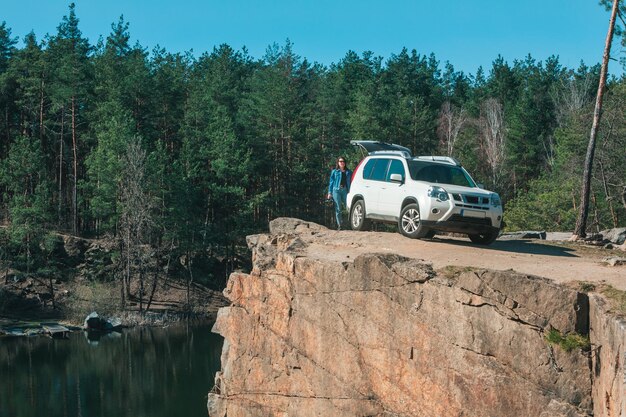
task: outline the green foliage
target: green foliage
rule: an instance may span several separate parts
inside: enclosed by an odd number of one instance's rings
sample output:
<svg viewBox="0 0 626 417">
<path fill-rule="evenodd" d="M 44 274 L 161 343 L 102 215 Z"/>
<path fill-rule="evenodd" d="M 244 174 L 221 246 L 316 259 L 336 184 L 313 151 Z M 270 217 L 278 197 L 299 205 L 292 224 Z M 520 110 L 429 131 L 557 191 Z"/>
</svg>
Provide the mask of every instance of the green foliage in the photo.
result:
<svg viewBox="0 0 626 417">
<path fill-rule="evenodd" d="M 584 336 L 577 333 L 569 333 L 564 335 L 556 329 L 551 329 L 546 336 L 546 340 L 549 344 L 554 346 L 558 346 L 566 352 L 570 352 L 575 349 L 580 349 L 584 351 L 588 351 L 591 346 L 590 341 L 588 336 Z"/>
<path fill-rule="evenodd" d="M 530 230 L 568 231 L 573 229 L 576 218 L 576 211 L 572 203 L 577 197 L 578 187 L 574 180 L 567 182 L 562 182 L 555 178 L 545 177 L 531 182 L 528 191 L 518 193 L 518 196 L 505 207 L 505 223 L 508 231 Z"/>
<path fill-rule="evenodd" d="M 91 219 L 95 220 L 96 232 L 114 231 L 119 215 L 118 201 L 119 197 L 119 187 L 122 179 L 123 165 L 123 157 L 126 151 L 128 144 L 134 136 L 132 125 L 132 120 L 115 101 L 101 104 L 100 112 L 103 117 L 95 124 L 96 146 L 86 159 L 85 163 L 87 170 L 87 179 L 82 185 L 89 201 L 88 210 Z"/>
<path fill-rule="evenodd" d="M 518 191 L 516 198 L 506 206 L 505 219 L 509 230 L 531 229 L 540 229 L 560 231 L 570 231 L 574 228 L 580 194 L 580 184 L 588 137 L 588 128 L 591 123 L 592 98 L 585 85 L 596 76 L 583 68 L 576 73 L 570 72 L 564 80 L 567 90 L 563 91 L 557 101 L 560 105 L 560 123 L 553 133 L 552 162 L 547 166 L 551 169 L 540 174 L 537 179 L 530 180 L 524 190 Z M 600 138 L 596 153 L 596 163 L 594 167 L 590 213 L 590 228 L 597 231 L 620 226 L 626 217 L 626 205 L 619 201 L 626 183 L 626 176 L 622 168 L 626 146 L 626 126 L 623 115 L 623 106 L 626 96 L 624 86 L 621 82 L 613 87 L 605 99 L 605 115 L 602 121 Z"/>
<path fill-rule="evenodd" d="M 623 16 L 626 16 L 626 5 L 622 0 L 618 4 L 618 19 L 616 20 L 614 33 L 616 37 L 621 37 L 621 41 L 622 47 L 626 46 L 626 26 L 624 22 Z M 613 0 L 600 0 L 600 5 L 604 6 L 608 12 L 612 9 Z M 626 58 L 622 57 L 620 60 L 623 66 L 626 66 Z"/>
<path fill-rule="evenodd" d="M 36 255 L 38 251 L 38 243 L 49 226 L 51 220 L 49 201 L 50 192 L 39 142 L 26 137 L 18 137 L 11 148 L 7 157 L 0 166 L 0 183 L 6 191 L 4 195 L 7 205 L 10 221 L 8 231 L 9 240 L 11 244 L 24 247 L 15 260 L 22 263 L 28 271 L 35 265 Z"/>
</svg>

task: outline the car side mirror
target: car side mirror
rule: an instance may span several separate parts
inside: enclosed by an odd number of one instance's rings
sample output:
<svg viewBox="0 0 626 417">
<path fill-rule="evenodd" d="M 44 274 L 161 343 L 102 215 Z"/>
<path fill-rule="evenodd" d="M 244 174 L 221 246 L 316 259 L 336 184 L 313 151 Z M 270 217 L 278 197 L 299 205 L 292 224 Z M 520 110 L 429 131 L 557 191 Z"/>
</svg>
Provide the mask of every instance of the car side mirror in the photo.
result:
<svg viewBox="0 0 626 417">
<path fill-rule="evenodd" d="M 484 184 L 482 183 L 476 183 L 476 186 L 479 188 L 484 189 Z"/>
<path fill-rule="evenodd" d="M 401 174 L 394 173 L 396 174 L 390 174 L 390 182 L 401 183 L 403 183 L 403 179 Z"/>
</svg>

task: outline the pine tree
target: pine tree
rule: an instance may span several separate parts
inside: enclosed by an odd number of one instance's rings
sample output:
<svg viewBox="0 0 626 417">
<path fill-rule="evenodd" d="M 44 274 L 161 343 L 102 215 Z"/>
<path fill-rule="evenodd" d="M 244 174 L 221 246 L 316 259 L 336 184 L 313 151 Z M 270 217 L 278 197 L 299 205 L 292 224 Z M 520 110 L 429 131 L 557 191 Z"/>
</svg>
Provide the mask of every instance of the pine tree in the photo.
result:
<svg viewBox="0 0 626 417">
<path fill-rule="evenodd" d="M 173 155 L 177 154 L 182 144 L 180 133 L 181 126 L 184 119 L 184 105 L 188 94 L 187 90 L 191 58 L 188 53 L 184 55 L 167 53 L 164 49 L 154 48 L 150 62 L 151 82 L 151 92 L 148 98 L 150 111 L 150 115 L 145 121 L 149 124 L 144 129 L 148 143 L 157 140 L 164 142 L 169 152 Z"/>
<path fill-rule="evenodd" d="M 509 103 L 507 119 L 508 125 L 507 155 L 508 161 L 507 166 L 514 167 L 508 172 L 513 195 L 518 190 L 526 190 L 529 182 L 533 179 L 539 177 L 548 167 L 545 151 L 556 126 L 556 113 L 550 93 L 554 85 L 561 76 L 561 68 L 556 58 L 549 58 L 545 64 L 536 61 L 529 56 L 524 61 L 516 62 L 514 69 L 517 78 L 523 80 L 518 87 L 519 94 L 514 102 Z"/>
<path fill-rule="evenodd" d="M 409 56 L 407 49 L 403 49 L 399 55 L 393 55 L 381 75 L 380 102 L 378 110 L 380 114 L 380 124 L 384 127 L 383 132 L 384 140 L 401 144 L 412 149 L 415 154 L 431 154 L 435 151 L 437 142 L 436 130 L 437 126 L 437 115 L 442 102 L 440 94 L 438 63 L 433 55 L 428 57 L 418 55 L 414 49 Z"/>
<path fill-rule="evenodd" d="M 134 125 L 128 113 L 122 109 L 120 104 L 113 101 L 100 105 L 99 112 L 100 118 L 94 124 L 96 143 L 94 150 L 87 156 L 85 163 L 87 173 L 86 180 L 83 185 L 88 203 L 87 209 L 96 233 L 111 232 L 115 233 L 119 215 L 118 200 L 121 190 L 121 175 L 123 171 L 123 158 L 134 135 Z"/>
<path fill-rule="evenodd" d="M 79 175 L 82 175 L 82 161 L 87 150 L 82 148 L 83 134 L 85 129 L 83 121 L 85 111 L 88 107 L 91 91 L 92 68 L 89 58 L 92 49 L 78 27 L 79 20 L 76 16 L 74 2 L 69 6 L 69 14 L 63 17 L 61 24 L 57 27 L 57 34 L 51 38 L 49 42 L 48 55 L 53 73 L 51 98 L 57 119 L 57 131 L 59 143 L 58 159 L 59 163 L 58 169 L 60 174 L 58 178 L 59 206 L 63 205 L 64 193 L 69 189 L 70 213 L 70 222 L 71 230 L 75 233 L 79 230 L 78 196 Z M 62 169 L 66 167 L 67 136 L 69 136 L 71 163 L 69 175 Z M 69 178 L 70 185 L 68 189 L 66 179 Z"/>
<path fill-rule="evenodd" d="M 243 115 L 247 129 L 245 134 L 255 156 L 253 170 L 261 181 L 256 187 L 261 193 L 267 192 L 268 197 L 267 204 L 262 210 L 265 216 L 264 223 L 284 212 L 284 208 L 289 206 L 286 200 L 294 193 L 287 187 L 289 171 L 283 168 L 293 165 L 296 144 L 299 139 L 297 120 L 302 107 L 298 99 L 298 93 L 294 80 L 294 75 L 301 63 L 300 58 L 293 52 L 291 43 L 287 42 L 284 48 L 280 48 L 275 44 L 269 47 L 264 58 L 266 64 L 255 71 L 250 80 L 250 91 L 244 98 Z"/>
<path fill-rule="evenodd" d="M 0 184 L 6 191 L 3 198 L 8 202 L 9 224 L 9 233 L 11 241 L 23 248 L 23 259 L 24 265 L 29 272 L 34 266 L 39 248 L 39 242 L 45 233 L 50 227 L 50 189 L 46 174 L 43 154 L 38 139 L 22 136 L 18 136 L 12 145 L 7 157 L 0 166 Z"/>
<path fill-rule="evenodd" d="M 46 87 L 49 81 L 49 72 L 45 62 L 44 52 L 31 31 L 24 39 L 24 47 L 17 52 L 11 62 L 10 70 L 13 74 L 17 87 L 15 103 L 17 108 L 19 130 L 21 134 L 39 138 L 46 161 L 46 165 L 49 171 L 53 173 L 54 160 L 50 141 L 46 133 L 45 124 L 48 116 L 47 111 L 49 103 Z"/>
<path fill-rule="evenodd" d="M 0 124 L 0 155 L 5 155 L 9 148 L 9 143 L 11 139 L 11 116 L 14 110 L 13 109 L 15 97 L 14 95 L 15 83 L 9 68 L 10 62 L 16 51 L 15 46 L 17 40 L 11 37 L 11 29 L 6 26 L 6 22 L 3 21 L 0 25 L 0 110 L 2 113 L 2 118 Z"/>
</svg>

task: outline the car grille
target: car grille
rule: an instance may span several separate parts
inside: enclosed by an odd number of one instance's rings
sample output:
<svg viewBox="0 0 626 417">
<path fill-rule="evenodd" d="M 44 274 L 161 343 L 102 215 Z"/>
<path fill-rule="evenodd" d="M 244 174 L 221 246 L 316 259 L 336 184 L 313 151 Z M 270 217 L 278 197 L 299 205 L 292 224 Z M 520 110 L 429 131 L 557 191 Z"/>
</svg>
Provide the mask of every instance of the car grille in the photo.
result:
<svg viewBox="0 0 626 417">
<path fill-rule="evenodd" d="M 491 226 L 492 224 L 491 219 L 487 217 L 488 218 L 479 218 L 465 217 L 459 214 L 455 214 L 449 217 L 448 221 L 477 224 Z"/>
<path fill-rule="evenodd" d="M 487 197 L 454 193 L 453 198 L 457 207 L 470 208 L 488 210 L 489 208 L 489 198 Z"/>
</svg>

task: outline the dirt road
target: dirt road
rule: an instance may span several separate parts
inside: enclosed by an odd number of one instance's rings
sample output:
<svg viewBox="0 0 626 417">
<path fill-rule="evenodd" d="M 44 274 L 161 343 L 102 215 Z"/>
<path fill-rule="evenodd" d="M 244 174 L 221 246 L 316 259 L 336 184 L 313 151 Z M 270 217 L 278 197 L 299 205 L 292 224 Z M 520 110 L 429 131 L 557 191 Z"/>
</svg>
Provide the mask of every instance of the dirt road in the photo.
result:
<svg viewBox="0 0 626 417">
<path fill-rule="evenodd" d="M 421 259 L 432 264 L 435 270 L 449 265 L 477 267 L 498 270 L 514 270 L 521 273 L 546 277 L 562 283 L 574 281 L 604 282 L 622 290 L 626 290 L 626 266 L 611 266 L 602 261 L 608 257 L 626 257 L 622 250 L 610 250 L 586 246 L 563 241 L 527 240 L 498 240 L 487 247 L 471 243 L 468 238 L 437 236 L 432 239 L 418 240 L 408 239 L 397 233 L 386 232 L 333 231 L 326 229 L 301 235 L 308 244 L 306 249 L 307 255 L 317 258 L 350 261 L 361 254 L 370 252 L 394 253 L 411 258 Z"/>
</svg>

